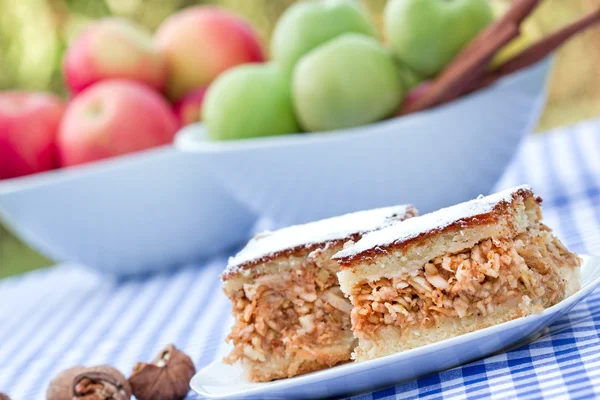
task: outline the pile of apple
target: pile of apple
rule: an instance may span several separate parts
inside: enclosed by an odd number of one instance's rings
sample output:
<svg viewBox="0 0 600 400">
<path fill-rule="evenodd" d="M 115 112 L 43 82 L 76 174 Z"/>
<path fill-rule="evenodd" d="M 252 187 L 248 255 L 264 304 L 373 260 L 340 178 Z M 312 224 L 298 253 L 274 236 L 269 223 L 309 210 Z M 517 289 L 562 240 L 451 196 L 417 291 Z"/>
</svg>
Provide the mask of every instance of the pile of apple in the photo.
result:
<svg viewBox="0 0 600 400">
<path fill-rule="evenodd" d="M 240 64 L 265 61 L 258 35 L 249 23 L 242 18 L 221 8 L 199 6 L 186 9 L 170 17 L 160 26 L 155 35 L 127 20 L 113 18 L 92 22 L 68 48 L 63 63 L 65 82 L 71 95 L 67 103 L 52 94 L 45 93 L 14 91 L 0 92 L 0 180 L 93 161 L 171 143 L 180 126 L 199 120 L 201 103 L 207 86 L 223 71 Z"/>
<path fill-rule="evenodd" d="M 493 10 L 488 0 L 388 0 L 384 13 L 383 28 L 386 43 L 380 42 L 377 30 L 365 11 L 353 0 L 327 0 L 318 2 L 300 2 L 288 8 L 277 23 L 271 42 L 271 62 L 258 65 L 242 65 L 225 72 L 212 83 L 205 96 L 202 115 L 209 136 L 216 141 L 293 133 L 301 131 L 316 132 L 348 128 L 372 123 L 397 114 L 402 110 L 403 102 L 409 102 L 421 93 L 426 82 L 440 73 L 477 34 L 493 21 Z"/>
<path fill-rule="evenodd" d="M 203 119 L 210 139 L 223 140 L 342 129 L 371 123 L 396 115 L 426 87 L 427 81 L 439 74 L 470 41 L 494 19 L 490 0 L 388 0 L 384 13 L 383 29 L 386 42 L 382 42 L 375 26 L 356 0 L 324 0 L 297 3 L 288 8 L 277 23 L 270 45 L 271 60 L 267 63 L 256 32 L 243 18 L 220 8 L 201 6 L 188 8 L 168 18 L 153 36 L 142 28 L 122 19 L 107 19 L 92 23 L 68 48 L 64 61 L 64 77 L 72 97 L 66 104 L 51 94 L 24 92 L 0 92 L 0 179 L 8 178 L 92 161 L 171 143 L 176 132 L 183 125 Z"/>
</svg>

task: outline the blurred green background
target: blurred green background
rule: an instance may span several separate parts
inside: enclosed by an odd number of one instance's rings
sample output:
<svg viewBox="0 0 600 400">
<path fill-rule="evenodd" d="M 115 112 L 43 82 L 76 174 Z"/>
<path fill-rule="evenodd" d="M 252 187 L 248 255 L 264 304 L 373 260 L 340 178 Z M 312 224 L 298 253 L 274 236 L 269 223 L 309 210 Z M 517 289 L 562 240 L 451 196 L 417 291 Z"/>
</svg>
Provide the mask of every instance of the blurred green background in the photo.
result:
<svg viewBox="0 0 600 400">
<path fill-rule="evenodd" d="M 294 0 L 219 0 L 209 1 L 187 0 L 0 0 L 0 90 L 15 88 L 52 91 L 66 97 L 61 68 L 62 55 L 68 44 L 89 21 L 107 16 L 116 15 L 130 18 L 153 30 L 169 15 L 182 8 L 197 4 L 218 4 L 236 11 L 250 19 L 257 29 L 266 45 L 277 18 Z M 551 75 L 548 102 L 538 127 L 538 131 L 600 115 L 600 29 L 591 29 L 569 43 L 560 50 Z M 5 228 L 0 222 L 0 278 L 10 275 L 52 264 L 52 262 L 27 247 Z M 549 32 L 600 6 L 600 0 L 545 0 L 532 18 L 542 32 Z M 363 4 L 371 11 L 375 20 L 379 22 L 386 0 L 362 0 Z M 504 2 L 511 0 L 489 0 Z"/>
</svg>

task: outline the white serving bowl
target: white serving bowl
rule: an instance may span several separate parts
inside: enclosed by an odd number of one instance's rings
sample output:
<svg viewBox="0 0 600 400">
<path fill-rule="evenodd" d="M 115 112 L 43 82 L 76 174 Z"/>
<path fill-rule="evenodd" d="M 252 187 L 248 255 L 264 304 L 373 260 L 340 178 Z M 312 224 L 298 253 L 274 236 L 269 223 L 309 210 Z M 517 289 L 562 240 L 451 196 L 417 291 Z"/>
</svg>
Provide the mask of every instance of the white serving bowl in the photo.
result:
<svg viewBox="0 0 600 400">
<path fill-rule="evenodd" d="M 194 155 L 182 153 L 169 146 L 90 164 L 0 182 L 0 215 L 13 230 L 32 247 L 55 260 L 79 262 L 105 272 L 123 275 L 140 274 L 169 268 L 212 256 L 242 243 L 250 233 L 255 217 L 248 209 L 233 199 L 216 183 Z"/>
<path fill-rule="evenodd" d="M 547 59 L 531 67 L 503 79 L 490 87 L 438 108 L 365 126 L 332 132 L 269 137 L 225 142 L 209 142 L 201 125 L 187 127 L 178 134 L 175 145 L 181 150 L 195 153 L 234 197 L 248 205 L 256 213 L 272 218 L 277 225 L 286 225 L 314 220 L 357 210 L 409 202 L 426 212 L 466 200 L 490 191 L 517 150 L 522 138 L 530 132 L 537 121 L 545 100 L 545 82 L 551 62 Z"/>
</svg>

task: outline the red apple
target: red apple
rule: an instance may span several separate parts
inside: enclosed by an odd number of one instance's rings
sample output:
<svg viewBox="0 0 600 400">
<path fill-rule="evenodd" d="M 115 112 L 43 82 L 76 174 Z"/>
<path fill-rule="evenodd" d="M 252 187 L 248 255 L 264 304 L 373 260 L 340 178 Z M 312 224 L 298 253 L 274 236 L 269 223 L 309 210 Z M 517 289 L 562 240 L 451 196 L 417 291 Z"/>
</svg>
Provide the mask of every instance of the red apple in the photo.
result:
<svg viewBox="0 0 600 400">
<path fill-rule="evenodd" d="M 207 87 L 219 74 L 228 69 L 239 64 L 264 61 L 263 51 L 257 34 L 251 25 L 240 16 L 216 7 L 204 6 L 191 7 L 171 16 L 159 27 L 155 37 L 155 43 L 167 61 L 168 70 L 167 93 L 172 100 L 178 100 L 193 90 Z"/>
<path fill-rule="evenodd" d="M 135 82 L 122 80 L 112 80 L 101 82 L 90 87 L 72 100 L 66 110 L 60 128 L 57 141 L 60 159 L 63 166 L 69 166 L 106 158 L 171 143 L 178 128 L 178 122 L 169 105 L 159 93 L 144 85 Z"/>
<path fill-rule="evenodd" d="M 409 91 L 403 102 L 401 109 L 397 115 L 403 115 L 407 113 L 408 108 L 425 94 L 431 85 L 431 81 L 423 81 L 415 87 Z"/>
<path fill-rule="evenodd" d="M 57 132 L 64 109 L 63 101 L 52 95 L 44 93 L 10 91 L 0 93 L 0 180 L 44 171 L 56 168 L 58 166 L 55 142 Z"/>
<path fill-rule="evenodd" d="M 164 59 L 154 47 L 151 34 L 147 31 L 127 20 L 115 18 L 109 18 L 92 23 L 69 47 L 64 58 L 64 72 L 67 85 L 73 93 L 77 93 L 94 83 L 106 79 L 114 79 L 118 78 L 134 80 L 148 85 L 158 90 L 162 90 L 166 80 L 166 64 Z"/>
<path fill-rule="evenodd" d="M 178 118 L 181 126 L 184 126 L 192 123 L 201 121 L 201 111 L 203 100 L 205 95 L 206 89 L 202 88 L 194 91 L 185 96 L 178 102 L 174 106 L 174 111 Z"/>
</svg>

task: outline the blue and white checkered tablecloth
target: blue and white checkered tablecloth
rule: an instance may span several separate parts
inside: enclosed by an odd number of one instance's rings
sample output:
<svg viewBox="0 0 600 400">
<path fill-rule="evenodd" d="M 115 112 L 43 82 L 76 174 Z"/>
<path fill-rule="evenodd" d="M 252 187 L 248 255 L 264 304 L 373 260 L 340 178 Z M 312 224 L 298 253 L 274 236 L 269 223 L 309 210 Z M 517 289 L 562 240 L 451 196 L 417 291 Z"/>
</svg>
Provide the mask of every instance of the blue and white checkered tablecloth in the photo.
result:
<svg viewBox="0 0 600 400">
<path fill-rule="evenodd" d="M 222 258 L 206 263 L 203 268 L 191 267 L 138 280 L 119 281 L 108 279 L 78 266 L 63 265 L 0 281 L 0 392 L 7 392 L 14 400 L 43 399 L 49 380 L 63 369 L 78 364 L 112 364 L 127 374 L 137 360 L 149 360 L 167 343 L 172 342 L 192 356 L 199 369 L 216 358 L 229 322 L 229 305 L 221 290 L 218 276 L 226 261 Z M 454 369 L 369 394 L 359 396 L 352 399 L 457 398 L 591 398 L 600 396 L 600 288 L 553 325 L 547 335 L 529 345 Z M 600 254 L 600 119 L 529 138 L 499 184 L 499 188 L 529 182 L 544 199 L 544 215 L 547 222 L 571 249 L 581 253 Z"/>
</svg>

